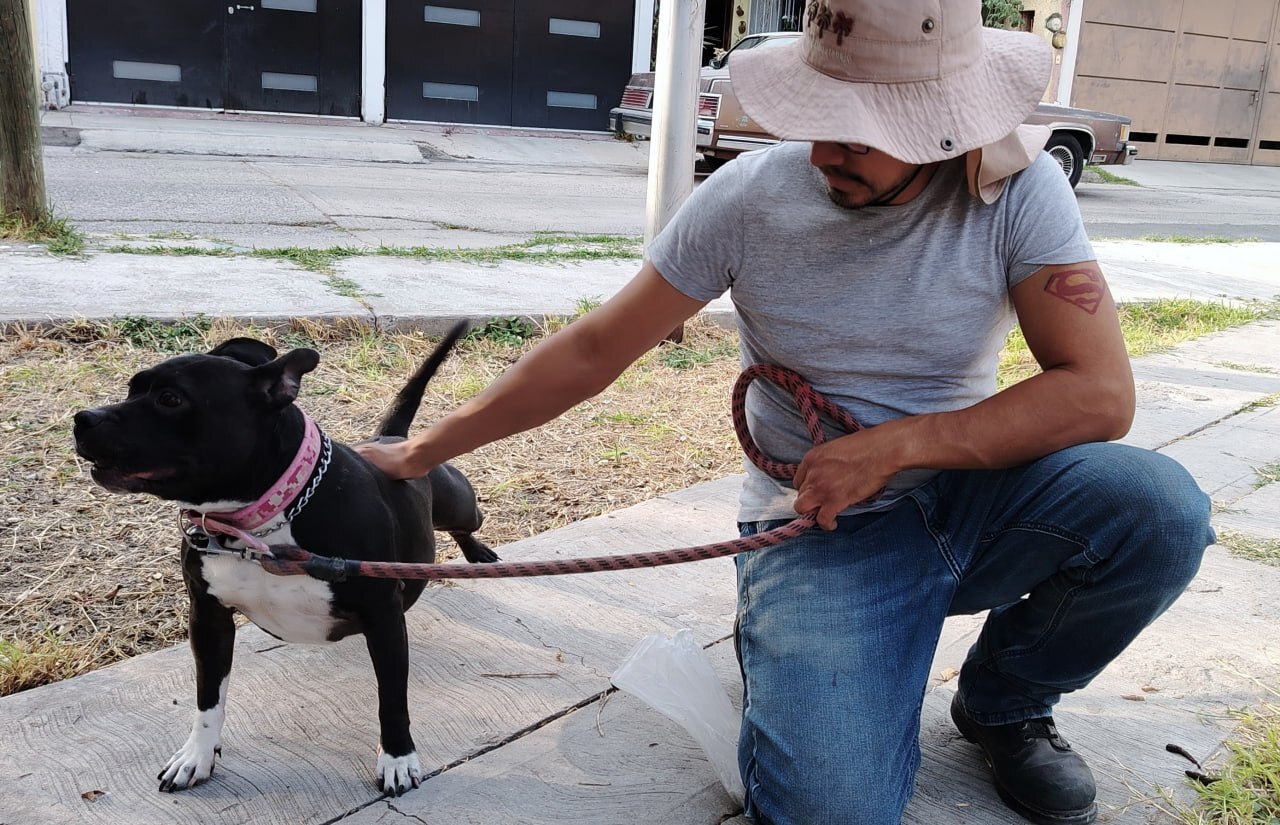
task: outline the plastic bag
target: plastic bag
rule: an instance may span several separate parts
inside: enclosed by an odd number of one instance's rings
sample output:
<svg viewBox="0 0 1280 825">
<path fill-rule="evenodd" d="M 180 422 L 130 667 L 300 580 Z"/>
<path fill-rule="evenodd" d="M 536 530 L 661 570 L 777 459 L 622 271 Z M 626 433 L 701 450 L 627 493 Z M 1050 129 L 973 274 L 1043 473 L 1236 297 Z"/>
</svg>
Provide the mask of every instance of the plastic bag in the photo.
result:
<svg viewBox="0 0 1280 825">
<path fill-rule="evenodd" d="M 744 791 L 738 767 L 737 748 L 740 731 L 740 715 L 733 707 L 708 658 L 689 629 L 680 629 L 670 639 L 659 633 L 651 634 L 634 647 L 612 675 L 611 681 L 616 687 L 633 695 L 682 726 L 703 749 L 727 792 L 739 804 L 743 802 Z"/>
</svg>

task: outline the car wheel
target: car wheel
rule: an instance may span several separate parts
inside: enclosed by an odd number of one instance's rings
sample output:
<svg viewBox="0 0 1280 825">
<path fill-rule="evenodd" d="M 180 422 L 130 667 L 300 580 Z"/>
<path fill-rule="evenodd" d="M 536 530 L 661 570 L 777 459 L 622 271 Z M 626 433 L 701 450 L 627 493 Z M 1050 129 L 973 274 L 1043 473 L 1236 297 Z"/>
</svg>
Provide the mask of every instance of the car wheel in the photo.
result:
<svg viewBox="0 0 1280 825">
<path fill-rule="evenodd" d="M 1053 134 L 1044 148 L 1059 165 L 1074 190 L 1083 174 L 1084 164 L 1083 150 L 1078 139 L 1068 134 Z"/>
</svg>

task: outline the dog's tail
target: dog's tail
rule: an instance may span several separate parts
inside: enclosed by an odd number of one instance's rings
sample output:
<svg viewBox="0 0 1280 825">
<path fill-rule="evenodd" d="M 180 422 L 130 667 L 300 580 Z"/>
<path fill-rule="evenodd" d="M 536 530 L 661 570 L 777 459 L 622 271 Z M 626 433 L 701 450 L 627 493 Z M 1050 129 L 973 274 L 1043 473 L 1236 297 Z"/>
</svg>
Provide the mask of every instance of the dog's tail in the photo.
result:
<svg viewBox="0 0 1280 825">
<path fill-rule="evenodd" d="M 388 436 L 406 438 L 411 424 L 421 403 L 427 384 L 467 328 L 467 321 L 461 321 L 449 330 L 443 337 L 440 343 L 399 392 L 391 409 L 379 426 L 377 432 L 378 437 Z"/>
</svg>

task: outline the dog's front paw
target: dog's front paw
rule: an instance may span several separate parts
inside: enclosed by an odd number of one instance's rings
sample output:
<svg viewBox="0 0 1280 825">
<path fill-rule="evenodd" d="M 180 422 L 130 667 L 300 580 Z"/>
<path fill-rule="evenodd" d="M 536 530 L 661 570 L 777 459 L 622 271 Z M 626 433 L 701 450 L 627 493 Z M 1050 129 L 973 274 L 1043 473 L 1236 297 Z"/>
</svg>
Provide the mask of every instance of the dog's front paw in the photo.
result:
<svg viewBox="0 0 1280 825">
<path fill-rule="evenodd" d="M 193 787 L 207 780 L 211 776 L 216 756 L 221 754 L 220 745 L 215 737 L 203 736 L 193 732 L 181 749 L 172 756 L 157 777 L 160 781 L 159 790 L 163 792 L 169 792 Z"/>
<path fill-rule="evenodd" d="M 396 796 L 419 786 L 423 778 L 423 772 L 415 751 L 400 757 L 393 757 L 380 750 L 376 770 L 376 777 L 383 792 Z"/>
</svg>

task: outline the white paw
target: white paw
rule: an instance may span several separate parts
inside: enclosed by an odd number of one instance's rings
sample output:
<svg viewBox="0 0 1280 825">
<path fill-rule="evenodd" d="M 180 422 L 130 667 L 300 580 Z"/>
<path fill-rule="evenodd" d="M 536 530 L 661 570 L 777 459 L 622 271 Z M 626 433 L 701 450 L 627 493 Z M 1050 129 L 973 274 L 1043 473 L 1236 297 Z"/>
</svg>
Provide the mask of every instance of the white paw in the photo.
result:
<svg viewBox="0 0 1280 825">
<path fill-rule="evenodd" d="M 159 790 L 169 792 L 193 787 L 207 780 L 211 776 L 216 755 L 220 753 L 220 743 L 217 734 L 210 735 L 207 730 L 193 732 L 181 749 L 174 754 L 157 777 L 160 781 Z"/>
<path fill-rule="evenodd" d="M 391 757 L 380 750 L 376 770 L 376 777 L 383 792 L 396 796 L 419 786 L 423 778 L 423 772 L 415 751 L 400 757 Z"/>
</svg>

